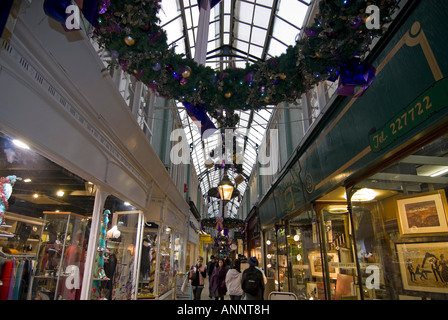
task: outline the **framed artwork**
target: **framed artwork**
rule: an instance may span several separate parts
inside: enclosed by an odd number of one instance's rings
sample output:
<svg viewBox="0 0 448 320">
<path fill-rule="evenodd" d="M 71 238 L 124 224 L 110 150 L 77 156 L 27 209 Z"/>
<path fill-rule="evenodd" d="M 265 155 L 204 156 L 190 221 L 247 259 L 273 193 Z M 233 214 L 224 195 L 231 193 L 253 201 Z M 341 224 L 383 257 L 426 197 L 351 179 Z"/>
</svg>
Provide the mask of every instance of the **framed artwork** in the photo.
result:
<svg viewBox="0 0 448 320">
<path fill-rule="evenodd" d="M 403 287 L 403 289 L 408 290 L 429 292 L 442 293 L 448 293 L 448 242 L 436 242 L 434 243 L 410 243 L 396 244 L 396 248 Z"/>
<path fill-rule="evenodd" d="M 448 233 L 448 228 L 446 212 L 446 200 L 444 192 L 442 191 L 436 193 L 411 197 L 397 200 L 398 218 L 401 235 L 417 235 L 439 233 Z"/>
<path fill-rule="evenodd" d="M 320 252 L 311 252 L 308 257 L 310 262 L 310 267 L 312 276 L 323 277 L 323 270 L 322 258 Z M 331 252 L 327 253 L 328 260 L 328 264 L 331 262 L 339 262 L 339 258 L 337 253 L 329 253 Z M 330 278 L 335 279 L 337 278 L 337 274 L 339 273 L 339 268 L 333 268 L 329 267 L 329 272 Z"/>
</svg>

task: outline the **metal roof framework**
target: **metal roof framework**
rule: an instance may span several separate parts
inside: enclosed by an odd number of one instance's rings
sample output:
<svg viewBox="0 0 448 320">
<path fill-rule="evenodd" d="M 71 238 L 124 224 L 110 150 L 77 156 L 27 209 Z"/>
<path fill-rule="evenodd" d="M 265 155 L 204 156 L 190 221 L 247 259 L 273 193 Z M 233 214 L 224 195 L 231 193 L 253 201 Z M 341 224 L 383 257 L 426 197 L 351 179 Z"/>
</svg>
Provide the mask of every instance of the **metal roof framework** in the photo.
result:
<svg viewBox="0 0 448 320">
<path fill-rule="evenodd" d="M 242 68 L 258 60 L 266 60 L 284 53 L 289 45 L 294 45 L 314 0 L 223 0 L 211 9 L 206 59 L 205 65 L 217 70 L 221 70 L 231 67 Z M 162 26 L 167 33 L 169 44 L 175 47 L 176 53 L 181 53 L 190 59 L 194 57 L 198 31 L 199 9 L 197 0 L 162 0 L 159 15 Z M 208 216 L 212 217 L 220 215 L 219 199 L 207 197 L 208 190 L 217 186 L 221 178 L 221 170 L 214 168 L 208 169 L 205 164 L 213 150 L 218 150 L 220 135 L 216 133 L 205 139 L 201 138 L 200 131 L 179 102 L 178 113 L 190 147 L 192 164 L 199 178 L 201 193 L 209 203 Z M 243 173 L 244 181 L 236 185 L 241 195 L 245 193 L 249 179 L 256 165 L 258 148 L 262 143 L 275 106 L 257 111 L 236 111 L 241 118 L 235 129 L 238 153 L 243 165 Z M 225 217 L 236 217 L 241 198 L 237 197 L 227 203 Z M 231 181 L 235 182 L 235 174 L 231 169 L 228 173 Z"/>
</svg>

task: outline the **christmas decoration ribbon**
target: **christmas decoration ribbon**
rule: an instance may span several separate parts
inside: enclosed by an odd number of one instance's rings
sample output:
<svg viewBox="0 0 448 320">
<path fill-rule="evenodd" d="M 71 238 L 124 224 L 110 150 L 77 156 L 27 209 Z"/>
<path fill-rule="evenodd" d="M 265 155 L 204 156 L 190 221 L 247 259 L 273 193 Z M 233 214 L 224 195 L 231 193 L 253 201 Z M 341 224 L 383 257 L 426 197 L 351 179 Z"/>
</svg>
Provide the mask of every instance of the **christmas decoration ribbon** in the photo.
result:
<svg viewBox="0 0 448 320">
<path fill-rule="evenodd" d="M 216 128 L 214 124 L 208 116 L 206 112 L 205 107 L 201 105 L 194 105 L 190 103 L 184 101 L 183 104 L 186 109 L 188 114 L 192 120 L 193 120 L 201 131 L 201 135 L 204 139 L 207 138 L 203 136 L 206 130 L 213 129 L 211 130 L 216 130 Z"/>
<path fill-rule="evenodd" d="M 205 1 L 210 1 L 210 8 L 212 8 L 218 4 L 218 3 L 222 1 L 220 0 L 207 0 Z M 201 5 L 202 0 L 198 0 L 198 6 L 200 9 Z"/>
<path fill-rule="evenodd" d="M 223 224 L 223 219 L 224 221 L 223 217 L 217 217 L 216 220 L 216 230 L 219 232 L 224 229 Z"/>
</svg>

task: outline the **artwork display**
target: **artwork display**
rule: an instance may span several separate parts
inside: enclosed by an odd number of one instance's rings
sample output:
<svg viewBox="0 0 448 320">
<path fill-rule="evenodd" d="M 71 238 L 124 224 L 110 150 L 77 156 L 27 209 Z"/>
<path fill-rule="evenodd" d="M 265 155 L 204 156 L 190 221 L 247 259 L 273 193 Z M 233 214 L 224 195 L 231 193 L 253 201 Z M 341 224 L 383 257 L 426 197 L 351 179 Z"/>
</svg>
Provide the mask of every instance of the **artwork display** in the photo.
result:
<svg viewBox="0 0 448 320">
<path fill-rule="evenodd" d="M 309 254 L 310 267 L 311 269 L 311 274 L 314 276 L 322 277 L 323 275 L 323 271 L 322 258 L 320 252 L 313 252 Z M 328 260 L 328 264 L 330 264 L 330 262 L 339 262 L 339 258 L 337 253 L 329 253 L 331 252 L 327 253 Z M 329 271 L 330 278 L 335 279 L 337 278 L 337 274 L 339 273 L 339 268 L 331 268 L 330 266 Z"/>
<path fill-rule="evenodd" d="M 439 233 L 444 233 L 448 232 L 448 228 L 445 204 L 445 196 L 443 190 L 437 193 L 402 199 L 397 200 L 398 216 L 399 220 L 400 232 L 404 235 L 409 235 Z"/>
<path fill-rule="evenodd" d="M 407 290 L 443 293 L 448 293 L 448 242 L 435 242 L 433 243 L 409 243 L 397 244 L 396 247 L 403 288 Z"/>
</svg>

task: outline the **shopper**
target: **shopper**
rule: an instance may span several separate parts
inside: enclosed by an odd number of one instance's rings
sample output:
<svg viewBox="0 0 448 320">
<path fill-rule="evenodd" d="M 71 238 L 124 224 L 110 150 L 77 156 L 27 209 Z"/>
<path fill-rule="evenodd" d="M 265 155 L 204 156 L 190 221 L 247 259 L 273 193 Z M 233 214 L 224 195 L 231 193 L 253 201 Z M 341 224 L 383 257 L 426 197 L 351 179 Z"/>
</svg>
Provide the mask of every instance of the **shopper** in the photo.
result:
<svg viewBox="0 0 448 320">
<path fill-rule="evenodd" d="M 258 265 L 258 261 L 256 257 L 250 257 L 248 261 L 250 267 L 244 271 L 242 275 L 242 289 L 246 294 L 246 300 L 264 300 L 264 292 L 265 286 L 262 272 L 256 268 Z"/>
<path fill-rule="evenodd" d="M 214 269 L 213 273 L 210 280 L 210 285 L 212 289 L 212 291 L 215 297 L 215 300 L 224 300 L 224 297 L 227 291 L 225 279 L 226 279 L 227 270 L 226 265 L 224 259 L 219 258 L 217 266 Z"/>
<path fill-rule="evenodd" d="M 242 294 L 243 296 L 243 291 L 241 287 L 242 274 L 240 268 L 240 260 L 236 259 L 233 264 L 233 268 L 229 270 L 228 271 L 226 277 L 226 281 L 225 279 L 227 289 L 231 300 L 241 300 Z"/>
<path fill-rule="evenodd" d="M 216 261 L 214 255 L 211 255 L 210 260 L 207 264 L 207 272 L 209 279 L 210 280 L 213 273 L 214 269 L 216 265 Z M 214 297 L 211 284 L 209 280 L 209 298 L 213 298 Z"/>
<path fill-rule="evenodd" d="M 202 265 L 203 261 L 203 257 L 199 256 L 197 260 L 197 264 L 192 266 L 191 268 L 188 276 L 193 290 L 193 300 L 201 300 L 201 296 L 204 285 L 204 278 L 205 280 L 207 274 L 205 265 Z"/>
</svg>

